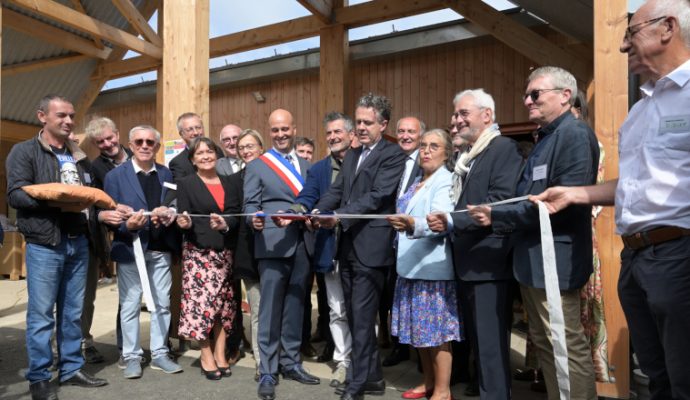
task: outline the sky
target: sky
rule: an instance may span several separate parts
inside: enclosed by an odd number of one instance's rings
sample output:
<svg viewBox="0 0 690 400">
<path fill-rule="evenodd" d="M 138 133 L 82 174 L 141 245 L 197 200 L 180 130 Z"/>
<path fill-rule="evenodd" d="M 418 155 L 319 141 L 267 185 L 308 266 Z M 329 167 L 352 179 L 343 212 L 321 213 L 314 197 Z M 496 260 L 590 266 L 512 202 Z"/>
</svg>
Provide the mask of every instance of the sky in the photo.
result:
<svg viewBox="0 0 690 400">
<path fill-rule="evenodd" d="M 294 0 L 261 0 L 261 11 L 257 12 L 256 1 L 246 0 L 210 0 L 210 38 L 310 15 L 310 12 Z M 371 25 L 349 30 L 349 40 L 356 40 L 429 25 L 460 19 L 460 15 L 449 9 L 437 11 Z M 211 59 L 209 63 L 209 68 L 215 68 L 275 56 L 319 47 L 319 37 L 315 37 Z M 157 72 L 153 71 L 108 81 L 102 90 L 106 90 L 155 80 Z M 484 0 L 498 11 L 517 7 L 507 0 Z M 634 12 L 644 0 L 629 0 L 629 11 Z M 156 29 L 157 16 L 155 13 L 149 21 L 152 27 Z M 349 0 L 349 6 L 366 2 L 371 0 Z M 139 55 L 131 51 L 126 54 L 125 59 Z"/>
</svg>

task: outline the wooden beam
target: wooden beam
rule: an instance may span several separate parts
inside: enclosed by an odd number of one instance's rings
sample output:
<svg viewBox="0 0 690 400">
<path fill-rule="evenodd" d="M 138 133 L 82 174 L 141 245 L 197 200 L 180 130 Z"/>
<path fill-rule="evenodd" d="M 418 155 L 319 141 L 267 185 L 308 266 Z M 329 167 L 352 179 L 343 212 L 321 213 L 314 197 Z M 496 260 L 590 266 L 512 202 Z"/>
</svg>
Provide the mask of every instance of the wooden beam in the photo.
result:
<svg viewBox="0 0 690 400">
<path fill-rule="evenodd" d="M 213 58 L 311 37 L 319 35 L 320 29 L 326 26 L 322 21 L 312 15 L 222 36 L 210 39 L 210 57 Z M 446 8 L 442 0 L 413 0 L 402 2 L 398 0 L 378 0 L 370 2 L 334 9 L 335 18 L 333 24 L 343 24 L 349 28 L 361 26 L 388 20 Z M 127 69 L 133 74 L 154 70 L 160 66 L 160 60 L 146 59 L 142 56 L 116 62 L 108 68 L 123 74 L 119 76 L 127 76 Z"/>
<path fill-rule="evenodd" d="M 75 120 L 78 127 L 77 131 L 82 130 L 86 123 L 85 116 L 105 84 L 111 78 L 107 76 L 103 76 L 100 72 L 100 68 L 104 61 L 101 61 L 89 80 L 89 84 L 80 97 L 76 105 L 76 113 Z M 151 0 L 143 2 L 140 11 L 143 16 L 148 20 L 158 8 L 161 0 Z M 128 49 L 120 48 L 115 48 L 106 61 L 110 62 L 121 59 L 126 53 Z M 127 27 L 128 30 L 133 31 L 133 27 Z"/>
<path fill-rule="evenodd" d="M 81 0 L 71 0 L 72 3 L 75 9 L 83 14 L 87 15 L 87 13 L 81 2 Z M 105 47 L 100 37 L 93 35 L 92 39 L 96 47 L 102 49 Z"/>
<path fill-rule="evenodd" d="M 33 61 L 14 64 L 2 67 L 2 76 L 10 76 L 30 72 L 35 70 L 51 68 L 57 66 L 86 60 L 90 58 L 88 56 L 80 54 L 71 54 L 73 55 L 59 56 Z"/>
<path fill-rule="evenodd" d="M 138 57 L 134 57 L 122 60 L 118 60 L 109 62 L 105 62 L 99 65 L 97 73 L 93 78 L 107 77 L 109 80 L 141 73 L 147 72 L 152 70 L 151 65 L 158 65 L 160 61 L 148 56 L 142 56 Z"/>
<path fill-rule="evenodd" d="M 332 25 L 321 30 L 320 39 L 319 95 L 319 119 L 329 112 L 334 111 L 345 113 L 347 103 L 347 87 L 349 67 L 349 50 L 348 29 L 343 25 Z M 322 156 L 327 155 L 327 145 L 325 135 L 320 132 L 316 137 L 316 145 L 315 154 Z"/>
<path fill-rule="evenodd" d="M 308 10 L 315 16 L 321 20 L 322 22 L 327 24 L 331 22 L 333 14 L 333 0 L 297 0 L 300 4 Z"/>
<path fill-rule="evenodd" d="M 603 149 L 604 180 L 618 178 L 618 131 L 628 112 L 628 87 L 627 56 L 619 52 L 619 46 L 627 26 L 627 0 L 594 0 L 594 80 L 593 99 L 594 130 Z M 615 234 L 615 216 L 613 207 L 605 207 L 597 218 L 595 227 L 599 254 L 601 262 L 601 274 L 608 349 L 608 364 L 612 367 L 611 374 L 615 381 L 611 383 L 597 383 L 597 395 L 609 398 L 629 398 L 630 387 L 629 340 L 627 323 L 617 294 L 617 285 L 621 264 L 620 255 L 622 244 L 620 237 Z"/>
<path fill-rule="evenodd" d="M 141 39 L 127 32 L 97 20 L 52 0 L 9 0 L 15 4 L 21 6 L 39 14 L 76 29 L 94 35 L 100 35 L 100 37 L 117 45 L 142 54 L 157 58 L 162 58 L 162 51 L 160 47 Z"/>
<path fill-rule="evenodd" d="M 503 14 L 481 0 L 445 0 L 448 6 L 468 20 L 487 31 L 497 39 L 532 60 L 542 65 L 552 65 L 561 67 L 568 70 L 579 80 L 585 82 L 589 81 L 592 69 L 589 63 L 568 52 Z"/>
<path fill-rule="evenodd" d="M 162 6 L 162 25 L 160 30 L 163 37 L 163 62 L 159 70 L 157 82 L 157 126 L 163 137 L 163 141 L 180 139 L 176 125 L 177 117 L 185 112 L 194 112 L 200 115 L 205 127 L 209 128 L 209 39 L 209 0 L 197 0 L 193 2 L 186 0 L 165 0 Z M 157 160 L 164 161 L 164 152 L 159 152 Z M 206 131 L 207 136 L 211 133 Z"/>
<path fill-rule="evenodd" d="M 0 140 L 4 141 L 17 142 L 29 139 L 37 134 L 40 130 L 41 126 L 22 123 L 2 119 L 0 122 Z M 3 14 L 8 9 L 3 9 Z"/>
<path fill-rule="evenodd" d="M 147 19 L 143 17 L 139 11 L 130 0 L 112 0 L 113 3 L 134 29 L 147 40 L 156 46 L 162 47 L 162 40 L 159 35 L 155 32 L 149 24 Z"/>
<path fill-rule="evenodd" d="M 16 12 L 6 8 L 4 11 L 3 25 L 31 36 L 35 38 L 71 51 L 95 58 L 106 59 L 113 49 L 107 47 L 102 49 L 95 46 L 93 42 L 77 35 Z"/>
</svg>

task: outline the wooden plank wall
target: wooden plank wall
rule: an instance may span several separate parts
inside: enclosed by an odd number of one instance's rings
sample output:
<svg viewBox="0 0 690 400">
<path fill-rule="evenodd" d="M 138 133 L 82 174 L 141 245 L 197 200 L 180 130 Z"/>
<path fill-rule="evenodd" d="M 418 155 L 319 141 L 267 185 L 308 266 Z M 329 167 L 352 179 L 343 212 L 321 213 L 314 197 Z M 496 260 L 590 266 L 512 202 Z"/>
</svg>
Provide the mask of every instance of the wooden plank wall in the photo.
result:
<svg viewBox="0 0 690 400">
<path fill-rule="evenodd" d="M 392 122 L 408 114 L 418 115 L 426 121 L 428 127 L 446 127 L 451 119 L 453 97 L 459 90 L 482 87 L 495 97 L 496 102 L 497 122 L 502 123 L 526 122 L 527 115 L 521 100 L 525 79 L 535 64 L 506 46 L 490 37 L 484 37 L 376 58 L 352 62 L 348 95 L 353 104 L 359 96 L 371 91 L 388 96 L 393 104 Z M 293 112 L 299 135 L 315 138 L 322 132 L 321 118 L 318 114 L 318 70 L 308 70 L 295 75 L 277 77 L 269 81 L 212 89 L 210 101 L 210 125 L 206 133 L 216 140 L 218 132 L 226 123 L 236 123 L 243 127 L 257 129 L 267 138 L 267 118 L 273 109 L 283 107 Z M 139 123 L 155 124 L 155 105 L 153 100 L 143 104 L 126 104 L 105 108 L 92 108 L 86 118 L 101 115 L 111 117 L 120 129 L 123 143 L 129 129 Z M 251 93 L 258 90 L 267 100 L 258 104 Z M 317 155 L 325 155 L 327 149 L 317 148 Z M 354 108 L 351 104 L 346 111 L 351 114 Z M 395 131 L 393 125 L 388 133 Z"/>
</svg>

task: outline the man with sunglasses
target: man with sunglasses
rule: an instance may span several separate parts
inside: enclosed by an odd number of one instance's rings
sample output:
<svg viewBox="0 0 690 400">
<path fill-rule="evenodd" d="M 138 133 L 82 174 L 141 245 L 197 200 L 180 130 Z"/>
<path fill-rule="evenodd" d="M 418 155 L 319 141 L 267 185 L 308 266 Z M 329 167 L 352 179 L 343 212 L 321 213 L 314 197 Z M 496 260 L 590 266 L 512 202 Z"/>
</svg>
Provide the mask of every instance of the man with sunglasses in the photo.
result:
<svg viewBox="0 0 690 400">
<path fill-rule="evenodd" d="M 55 389 L 51 384 L 52 374 L 49 369 L 53 363 L 51 335 L 55 327 L 59 354 L 57 365 L 60 385 L 75 385 L 85 387 L 106 386 L 107 381 L 93 376 L 82 370 L 84 362 L 81 351 L 82 332 L 80 322 L 83 308 L 89 255 L 88 238 L 88 209 L 80 210 L 67 203 L 53 203 L 31 197 L 21 188 L 27 185 L 56 182 L 90 187 L 92 183 L 90 164 L 85 154 L 69 137 L 73 130 L 75 111 L 71 102 L 60 95 L 47 95 L 40 100 L 36 115 L 43 127 L 34 138 L 14 145 L 6 160 L 8 204 L 17 210 L 17 224 L 26 241 L 26 259 L 28 300 L 26 316 L 26 347 L 29 363 L 25 376 L 29 382 L 32 399 L 58 399 Z M 68 170 L 72 175 L 68 180 Z"/>
<path fill-rule="evenodd" d="M 622 235 L 624 247 L 621 254 L 622 264 L 618 285 L 618 293 L 629 327 L 633 346 L 642 370 L 650 379 L 651 399 L 690 399 L 690 348 L 687 337 L 690 330 L 690 207 L 690 80 L 690 2 L 673 0 L 650 0 L 643 4 L 631 19 L 620 48 L 621 52 L 627 53 L 630 72 L 647 76 L 650 80 L 641 86 L 642 99 L 634 105 L 619 131 L 619 177 L 600 185 L 572 188 L 559 187 L 550 189 L 535 199 L 544 200 L 552 213 L 574 204 L 615 205 L 617 233 Z"/>
<path fill-rule="evenodd" d="M 129 147 L 133 154 L 132 158 L 106 174 L 103 188 L 117 203 L 125 205 L 136 211 L 127 215 L 121 223 L 113 227 L 114 235 L 110 257 L 117 265 L 120 318 L 123 343 L 122 353 L 125 363 L 123 374 L 128 380 L 142 377 L 141 361 L 144 353 L 140 344 L 140 305 L 143 289 L 136 263 L 133 242 L 138 236 L 143 250 L 148 278 L 155 305 L 155 311 L 150 310 L 150 334 L 151 368 L 170 374 L 183 371 L 181 367 L 170 358 L 167 340 L 171 317 L 170 309 L 171 273 L 171 254 L 179 251 L 179 237 L 172 223 L 175 215 L 164 205 L 164 199 L 171 186 L 174 177 L 168 168 L 155 162 L 156 154 L 160 148 L 160 133 L 151 126 L 139 125 L 129 131 Z M 152 211 L 151 217 L 144 215 L 144 211 Z"/>
<path fill-rule="evenodd" d="M 530 74 L 524 100 L 531 121 L 539 125 L 537 142 L 518 178 L 515 196 L 540 193 L 549 187 L 561 185 L 574 186 L 592 185 L 596 179 L 599 156 L 598 142 L 593 132 L 586 123 L 575 118 L 570 111 L 577 92 L 577 84 L 572 74 L 562 68 L 547 66 L 536 69 Z M 565 326 L 571 399 L 593 400 L 597 399 L 593 363 L 589 345 L 580 318 L 580 292 L 592 273 L 592 249 L 591 206 L 572 205 L 551 216 L 559 287 Z M 524 305 L 528 315 L 530 333 L 537 349 L 547 388 L 549 399 L 559 399 L 559 394 L 546 295 L 538 211 L 528 200 L 517 203 L 493 207 L 484 206 L 468 206 L 471 215 L 479 226 L 492 226 L 494 232 L 510 234 L 513 245 L 513 264 L 514 274 L 519 283 Z"/>
</svg>

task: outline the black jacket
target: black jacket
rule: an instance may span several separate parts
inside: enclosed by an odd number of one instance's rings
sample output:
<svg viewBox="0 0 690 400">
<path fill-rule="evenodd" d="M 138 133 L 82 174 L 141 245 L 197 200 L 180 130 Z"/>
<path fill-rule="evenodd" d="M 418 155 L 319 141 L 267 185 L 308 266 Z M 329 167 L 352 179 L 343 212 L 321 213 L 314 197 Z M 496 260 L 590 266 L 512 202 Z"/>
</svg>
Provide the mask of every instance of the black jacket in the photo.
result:
<svg viewBox="0 0 690 400">
<path fill-rule="evenodd" d="M 236 214 L 242 211 L 242 193 L 230 184 L 228 176 L 219 176 L 224 192 L 224 209 L 220 209 L 208 189 L 196 173 L 185 177 L 178 181 L 177 199 L 178 213 L 188 212 L 190 214 L 208 214 L 212 213 L 223 214 Z M 210 228 L 209 217 L 192 217 L 193 224 L 191 228 L 183 231 L 186 240 L 192 242 L 198 247 L 219 250 L 226 249 L 234 249 L 239 217 L 225 217 L 229 230 L 227 234 L 223 234 Z"/>
<path fill-rule="evenodd" d="M 259 280 L 258 267 L 258 262 L 254 257 L 254 231 L 247 223 L 246 218 L 240 218 L 234 255 L 233 272 L 234 279 L 251 279 L 257 281 Z M 245 171 L 244 169 L 234 174 L 229 176 L 230 185 L 239 191 L 240 199 L 243 199 L 243 184 Z"/>
<path fill-rule="evenodd" d="M 104 186 L 105 175 L 116 166 L 112 162 L 108 160 L 106 156 L 100 155 L 92 161 L 93 183 L 94 187 L 98 188 L 102 190 Z M 121 145 L 121 150 L 126 153 L 128 159 L 132 157 L 132 152 L 128 149 Z"/>
<path fill-rule="evenodd" d="M 51 150 L 49 146 L 42 138 L 40 132 L 36 137 L 14 145 L 6 161 L 7 181 L 7 195 L 9 204 L 17 210 L 17 225 L 27 243 L 32 243 L 55 246 L 60 243 L 61 237 L 59 218 L 62 211 L 58 208 L 48 206 L 46 201 L 37 200 L 28 195 L 22 188 L 27 185 L 60 182 L 58 159 Z M 81 182 L 88 185 L 91 181 L 90 165 L 85 153 L 75 144 L 68 140 L 66 144 L 76 162 Z"/>
</svg>

